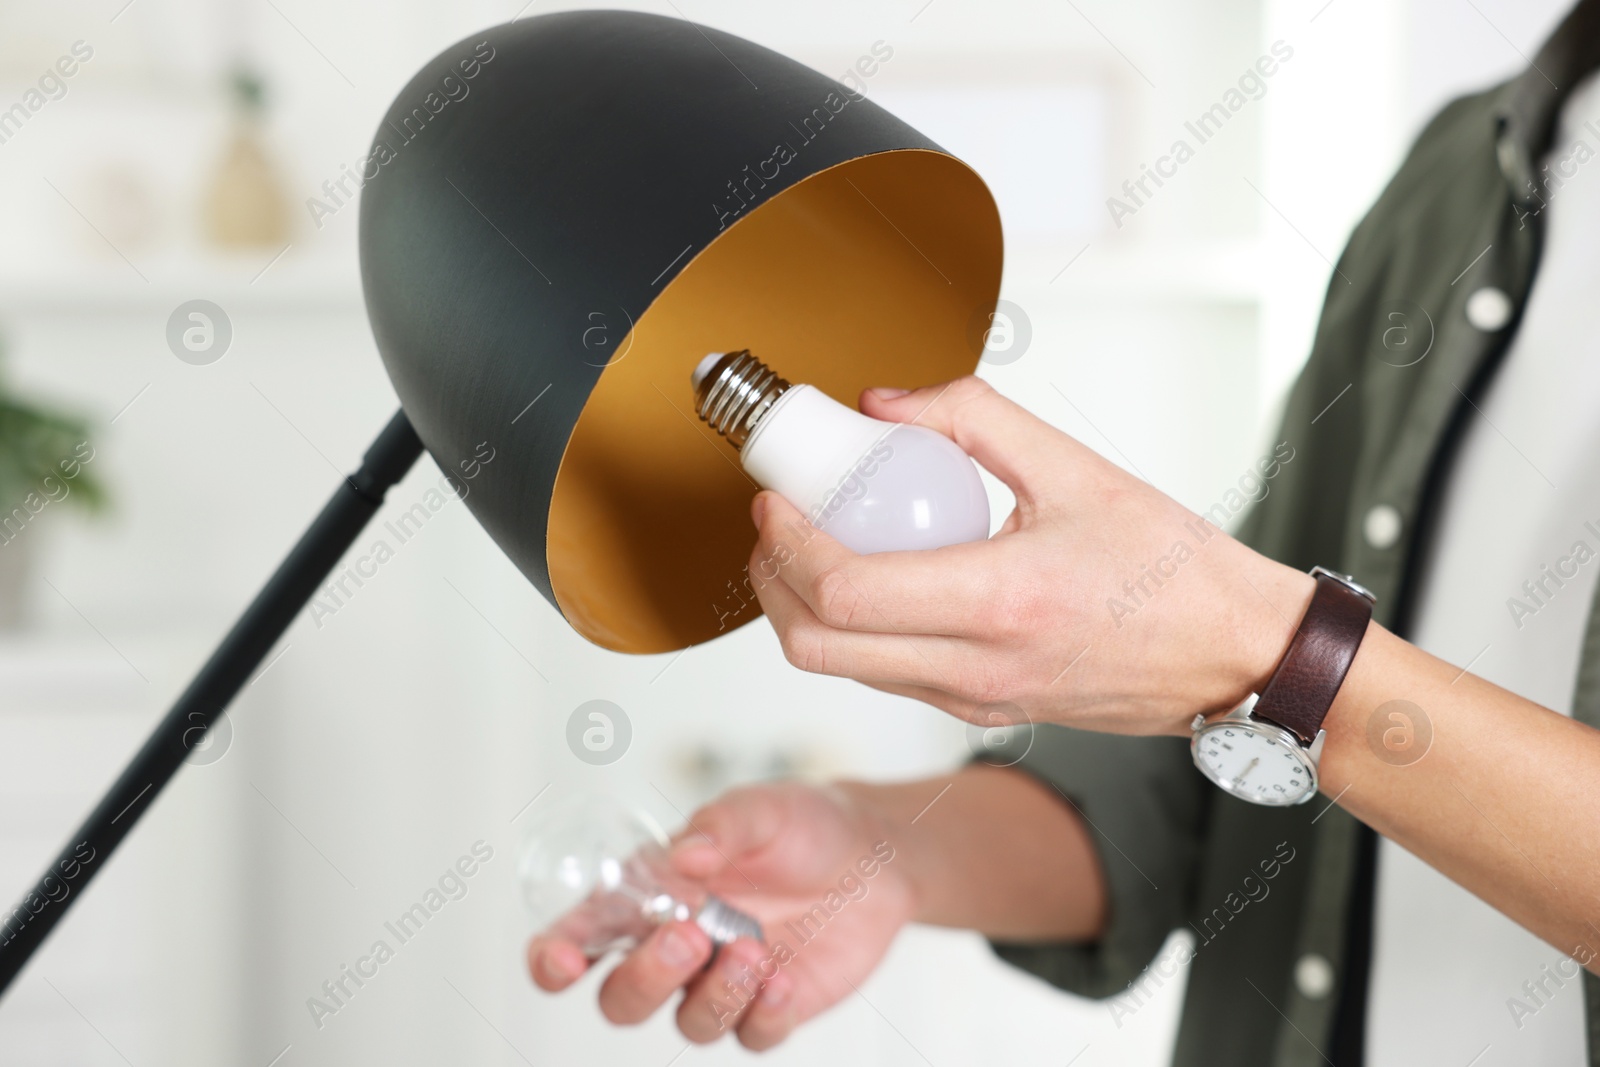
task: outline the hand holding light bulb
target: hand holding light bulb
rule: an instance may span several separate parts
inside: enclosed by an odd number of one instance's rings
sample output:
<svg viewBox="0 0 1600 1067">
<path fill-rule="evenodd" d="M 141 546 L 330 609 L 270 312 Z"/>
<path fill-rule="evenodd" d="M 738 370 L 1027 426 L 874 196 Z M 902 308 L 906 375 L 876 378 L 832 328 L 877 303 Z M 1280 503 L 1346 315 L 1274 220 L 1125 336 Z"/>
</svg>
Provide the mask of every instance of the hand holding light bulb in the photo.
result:
<svg viewBox="0 0 1600 1067">
<path fill-rule="evenodd" d="M 988 721 L 985 707 L 1000 700 L 1034 720 L 1126 733 L 1184 733 L 1196 707 L 1232 707 L 1270 672 L 1310 594 L 1311 578 L 1259 555 L 972 377 L 918 390 L 867 390 L 858 414 L 809 385 L 792 385 L 747 351 L 708 354 L 692 372 L 697 414 L 737 448 L 744 468 L 763 489 L 751 506 L 760 537 L 749 561 L 748 577 L 791 662 L 803 669 L 842 676 L 935 705 L 970 722 Z M 988 539 L 989 510 L 974 458 L 1013 491 L 1018 505 L 995 536 Z M 1139 641 L 1153 639 L 1168 617 L 1180 619 L 1185 653 L 1152 665 Z M 1204 636 L 1229 622 L 1234 658 L 1218 657 Z M 1182 593 L 1154 596 L 1182 568 Z M 1126 618 L 1144 612 L 1133 640 L 1121 639 Z M 1240 605 L 1233 595 L 1239 587 L 1254 588 L 1256 599 Z M 1098 644 L 1103 653 L 1080 666 L 1075 659 Z M 1122 594 L 1123 613 L 1099 609 Z"/>
<path fill-rule="evenodd" d="M 987 538 L 990 519 L 987 496 L 974 463 L 951 439 L 921 426 L 876 420 L 844 406 L 809 384 L 792 385 L 747 351 L 706 355 L 693 373 L 697 414 L 738 448 L 744 468 L 759 485 L 783 494 L 816 527 L 857 553 L 930 549 Z"/>
<path fill-rule="evenodd" d="M 747 1048 L 762 1049 L 779 1043 L 795 1027 L 851 993 L 846 981 L 861 984 L 876 966 L 899 929 L 912 919 L 913 900 L 901 859 L 883 862 L 888 832 L 877 812 L 852 802 L 844 792 L 788 783 L 734 790 L 696 812 L 664 854 L 671 876 L 702 886 L 717 899 L 758 918 L 766 932 L 766 943 L 743 937 L 721 947 L 711 965 L 712 939 L 694 920 L 673 918 L 661 925 L 637 928 L 642 937 L 605 979 L 598 997 L 605 1018 L 616 1024 L 640 1024 L 682 989 L 676 1021 L 689 1040 L 708 1043 L 731 1031 Z M 539 987 L 552 992 L 572 986 L 596 961 L 580 946 L 592 924 L 577 921 L 536 934 L 527 947 L 530 972 Z M 843 891 L 847 901 L 808 942 L 799 938 L 815 928 L 814 908 Z M 742 1005 L 729 987 L 747 990 Z M 864 859 L 873 875 L 861 875 Z"/>
<path fill-rule="evenodd" d="M 1261 555 L 973 377 L 917 390 L 868 390 L 860 400 L 866 415 L 889 422 L 906 421 L 947 437 L 1013 491 L 1017 505 L 993 538 L 926 551 L 860 555 L 824 525 L 810 531 L 787 493 L 761 492 L 751 506 L 759 536 L 749 561 L 750 580 L 790 662 L 802 669 L 846 677 L 933 705 L 969 722 L 984 724 L 997 701 L 1033 720 L 1117 733 L 1185 735 L 1197 708 L 1229 708 L 1269 678 L 1312 594 L 1313 578 Z"/>
<path fill-rule="evenodd" d="M 703 882 L 687 877 L 669 862 L 667 836 L 647 813 L 604 795 L 576 794 L 544 807 L 531 822 L 519 859 L 518 873 L 528 907 L 541 934 L 575 944 L 588 958 L 596 958 L 614 949 L 631 949 L 664 923 L 693 921 L 716 944 L 728 944 L 742 937 L 761 940 L 760 923 L 710 894 Z"/>
<path fill-rule="evenodd" d="M 861 398 L 868 418 L 917 425 L 950 438 L 1014 491 L 1018 505 L 993 538 L 920 552 L 855 553 L 822 529 L 806 530 L 806 516 L 777 491 L 757 494 L 751 511 L 760 533 L 749 564 L 753 583 L 791 662 L 931 703 L 978 722 L 986 700 L 1013 700 L 1034 718 L 1133 733 L 1181 733 L 1198 699 L 1222 707 L 1233 687 L 1264 677 L 1288 640 L 1303 575 L 1264 559 L 1220 532 L 1182 566 L 1181 578 L 1141 608 L 1137 627 L 1119 630 L 1106 613 L 1105 597 L 1167 555 L 1193 514 L 973 378 L 914 392 L 870 391 Z M 640 1023 L 681 990 L 677 1025 L 691 1041 L 710 1042 L 731 1028 L 750 1049 L 766 1049 L 864 983 L 901 927 L 913 919 L 973 927 L 1013 941 L 1091 939 L 1103 920 L 1096 904 L 1062 918 L 1061 887 L 1094 864 L 1091 840 L 1053 791 L 1030 786 L 1035 807 L 1024 808 L 1010 787 L 969 813 L 967 831 L 974 848 L 1003 850 L 1016 836 L 993 832 L 997 820 L 1021 810 L 1054 849 L 1038 858 L 1028 837 L 1028 871 L 1044 875 L 1031 887 L 1003 862 L 994 870 L 940 851 L 938 833 L 969 798 L 986 797 L 971 775 L 1008 787 L 1033 781 L 1011 770 L 977 767 L 919 824 L 938 786 L 912 798 L 897 821 L 857 799 L 864 794 L 786 785 L 736 791 L 698 812 L 667 853 L 672 867 L 758 920 L 772 939 L 833 890 L 841 873 L 879 839 L 905 845 L 902 857 L 883 867 L 863 899 L 849 903 L 729 1021 L 715 1008 L 767 958 L 768 947 L 744 938 L 722 948 L 708 970 L 712 941 L 693 921 L 671 921 L 649 933 L 605 979 L 598 997 L 605 1017 L 618 1024 Z M 593 964 L 572 939 L 536 936 L 527 948 L 530 971 L 540 987 L 554 992 L 575 983 Z M 961 898 L 995 909 L 986 922 L 950 902 Z M 1184 644 L 1183 655 L 1151 656 L 1161 639 Z M 1016 916 L 1035 911 L 1052 917 L 1041 925 L 1017 925 Z M 1235 639 L 1222 657 L 1212 636 L 1221 628 Z M 1073 832 L 1044 826 L 1051 817 L 1070 822 Z M 1007 896 L 1032 896 L 1032 911 Z M 1080 884 L 1078 898 L 1100 899 Z"/>
</svg>

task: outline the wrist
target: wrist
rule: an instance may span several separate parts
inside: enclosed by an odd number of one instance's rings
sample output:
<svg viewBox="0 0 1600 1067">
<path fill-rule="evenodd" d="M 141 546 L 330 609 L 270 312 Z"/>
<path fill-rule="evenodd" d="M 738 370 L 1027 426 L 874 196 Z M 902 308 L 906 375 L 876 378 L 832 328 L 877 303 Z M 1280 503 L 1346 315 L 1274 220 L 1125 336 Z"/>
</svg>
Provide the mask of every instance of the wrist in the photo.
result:
<svg viewBox="0 0 1600 1067">
<path fill-rule="evenodd" d="M 1195 709 L 1210 714 L 1232 709 L 1252 693 L 1260 694 L 1283 660 L 1316 590 L 1316 578 L 1246 549 L 1250 565 L 1233 572 L 1223 626 L 1197 632 L 1201 655 L 1209 661 L 1209 671 L 1200 672 L 1206 683 L 1204 695 L 1190 709 L 1176 732 L 1187 733 Z M 1219 631 L 1232 637 L 1220 643 L 1212 638 Z"/>
<path fill-rule="evenodd" d="M 928 802 L 925 789 L 919 787 L 928 783 L 882 784 L 853 781 L 837 781 L 827 787 L 854 826 L 860 848 L 869 851 L 881 842 L 888 842 L 894 851 L 894 861 L 881 869 L 905 895 L 909 919 L 916 921 L 921 918 L 928 893 L 928 848 L 914 846 L 910 839 L 916 834 L 915 819 Z"/>
<path fill-rule="evenodd" d="M 1208 587 L 1198 591 L 1198 609 L 1192 609 L 1186 623 L 1185 653 L 1169 662 L 1179 685 L 1166 712 L 1169 733 L 1186 736 L 1197 711 L 1209 718 L 1234 709 L 1249 696 L 1263 690 L 1287 652 L 1317 588 L 1316 578 L 1257 553 L 1236 541 L 1228 541 L 1232 555 L 1211 571 Z"/>
<path fill-rule="evenodd" d="M 1425 755 L 1431 742 L 1431 724 L 1424 725 L 1422 739 L 1417 738 L 1418 718 L 1427 718 L 1421 708 L 1406 700 L 1397 700 L 1385 680 L 1400 674 L 1399 661 L 1410 647 L 1374 621 L 1369 623 L 1362 644 L 1323 723 L 1327 736 L 1319 773 L 1319 787 L 1324 794 L 1339 795 L 1363 775 L 1381 774 L 1395 767 L 1408 767 Z M 1369 735 L 1370 719 L 1381 712 L 1375 740 Z M 1429 681 L 1439 682 L 1437 665 L 1429 663 Z"/>
</svg>

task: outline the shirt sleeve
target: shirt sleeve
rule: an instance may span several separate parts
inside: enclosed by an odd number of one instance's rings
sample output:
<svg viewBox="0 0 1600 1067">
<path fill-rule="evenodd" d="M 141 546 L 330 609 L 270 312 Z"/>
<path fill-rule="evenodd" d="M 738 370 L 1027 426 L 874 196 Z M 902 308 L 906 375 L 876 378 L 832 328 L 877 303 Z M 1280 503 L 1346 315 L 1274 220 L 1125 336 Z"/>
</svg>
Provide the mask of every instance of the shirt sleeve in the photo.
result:
<svg viewBox="0 0 1600 1067">
<path fill-rule="evenodd" d="M 1000 958 L 1070 992 L 1097 999 L 1121 993 L 1155 957 L 1171 931 L 1184 924 L 1190 911 L 1210 786 L 1194 769 L 1185 739 L 1117 736 L 1046 725 L 1035 727 L 1032 747 L 1014 768 L 1047 783 L 1082 818 L 1097 851 L 1108 894 L 1108 924 L 1102 936 L 1093 943 L 990 943 Z"/>
</svg>

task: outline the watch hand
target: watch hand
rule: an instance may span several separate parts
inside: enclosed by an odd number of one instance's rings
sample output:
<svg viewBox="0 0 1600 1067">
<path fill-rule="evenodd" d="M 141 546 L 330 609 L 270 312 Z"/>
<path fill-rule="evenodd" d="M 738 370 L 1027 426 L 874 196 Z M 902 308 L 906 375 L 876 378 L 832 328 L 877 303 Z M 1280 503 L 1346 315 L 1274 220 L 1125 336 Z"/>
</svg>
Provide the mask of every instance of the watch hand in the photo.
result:
<svg viewBox="0 0 1600 1067">
<path fill-rule="evenodd" d="M 1260 758 L 1257 757 L 1252 759 L 1248 765 L 1237 775 L 1233 781 L 1234 786 L 1242 784 L 1245 778 L 1260 762 Z"/>
</svg>

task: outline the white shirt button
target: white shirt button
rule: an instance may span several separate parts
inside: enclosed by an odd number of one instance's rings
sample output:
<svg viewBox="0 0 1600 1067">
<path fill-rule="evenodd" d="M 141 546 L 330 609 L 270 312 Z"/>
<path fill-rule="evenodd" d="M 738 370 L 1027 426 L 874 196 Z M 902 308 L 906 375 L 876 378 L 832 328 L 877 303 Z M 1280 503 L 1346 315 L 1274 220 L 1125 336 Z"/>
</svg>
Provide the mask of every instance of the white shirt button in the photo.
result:
<svg viewBox="0 0 1600 1067">
<path fill-rule="evenodd" d="M 1484 287 L 1473 292 L 1469 297 L 1465 306 L 1465 313 L 1469 323 L 1480 331 L 1493 332 L 1500 330 L 1509 322 L 1513 311 L 1512 303 L 1506 292 L 1494 287 Z"/>
<path fill-rule="evenodd" d="M 1294 978 L 1297 989 L 1305 997 L 1312 1000 L 1321 1000 L 1330 994 L 1334 986 L 1334 972 L 1331 964 L 1323 955 L 1312 953 L 1302 957 L 1297 961 L 1294 972 Z"/>
<path fill-rule="evenodd" d="M 1380 504 L 1373 507 L 1366 513 L 1363 523 L 1363 533 L 1366 540 L 1374 549 L 1384 550 L 1391 548 L 1399 541 L 1403 526 L 1402 517 L 1396 508 L 1387 504 Z"/>
</svg>

